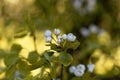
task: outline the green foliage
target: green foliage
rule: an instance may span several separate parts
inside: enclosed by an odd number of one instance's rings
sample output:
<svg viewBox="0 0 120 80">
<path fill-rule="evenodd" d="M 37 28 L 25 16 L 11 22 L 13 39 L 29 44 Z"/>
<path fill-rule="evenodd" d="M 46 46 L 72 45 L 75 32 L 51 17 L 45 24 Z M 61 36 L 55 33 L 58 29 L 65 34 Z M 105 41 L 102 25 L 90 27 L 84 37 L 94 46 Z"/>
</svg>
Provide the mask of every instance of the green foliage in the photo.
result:
<svg viewBox="0 0 120 80">
<path fill-rule="evenodd" d="M 28 32 L 29 31 L 24 28 L 18 28 L 15 33 L 14 38 L 21 38 L 25 37 L 28 33 Z"/>
<path fill-rule="evenodd" d="M 95 76 L 93 76 L 93 74 L 87 72 L 81 77 L 75 77 L 71 79 L 73 80 L 100 80 Z"/>
<path fill-rule="evenodd" d="M 100 48 L 102 53 L 106 53 L 104 55 L 115 61 L 113 68 L 113 70 L 107 72 L 109 73 L 103 76 L 108 77 L 112 77 L 117 76 L 120 74 L 119 65 L 116 61 L 111 54 L 114 47 L 116 48 L 119 47 L 120 40 L 119 42 L 120 35 L 119 37 L 120 26 L 119 13 L 120 9 L 119 7 L 120 1 L 118 0 L 110 0 L 112 1 L 106 0 L 96 0 L 97 2 L 94 10 L 91 12 L 84 10 L 84 7 L 86 7 L 86 2 L 82 4 L 81 2 L 81 4 L 83 9 L 80 11 L 76 11 L 78 10 L 74 9 L 73 3 L 75 0 L 42 0 L 35 0 L 33 3 L 28 1 L 21 0 L 18 4 L 17 1 L 15 4 L 10 2 L 9 1 L 7 6 L 6 3 L 8 1 L 0 0 L 0 41 L 3 39 L 3 44 L 0 43 L 0 48 L 4 48 L 4 41 L 8 46 L 9 47 L 14 40 L 12 39 L 22 39 L 29 34 L 30 36 L 28 37 L 33 38 L 33 39 L 35 50 L 29 52 L 27 59 L 19 55 L 20 51 L 23 49 L 25 44 L 22 46 L 18 44 L 12 44 L 12 45 L 9 51 L 9 49 L 0 49 L 0 62 L 1 62 L 3 58 L 5 66 L 2 71 L 2 67 L 0 65 L 0 73 L 5 71 L 5 79 L 3 80 L 14 80 L 15 75 L 15 71 L 19 71 L 20 75 L 20 78 L 16 78 L 16 80 L 52 80 L 52 78 L 55 78 L 60 77 L 61 79 L 61 64 L 67 69 L 63 72 L 67 71 L 64 74 L 66 78 L 64 79 L 81 80 L 99 80 L 93 74 L 89 73 L 86 72 L 84 76 L 80 77 L 75 77 L 70 75 L 68 71 L 69 66 L 72 64 L 84 63 L 86 64 L 90 62 L 96 63 L 99 59 L 99 54 L 98 56 L 94 58 L 91 57 L 95 50 Z M 38 49 L 36 39 L 39 35 L 38 32 L 42 32 L 43 29 L 48 28 L 52 29 L 54 27 L 59 27 L 64 31 L 67 33 L 72 32 L 76 34 L 79 40 L 72 42 L 63 39 L 63 42 L 59 43 L 58 43 L 56 39 L 53 44 L 53 42 L 47 44 L 46 46 L 50 47 L 50 49 L 46 50 L 40 55 L 37 51 L 36 46 Z M 109 33 L 110 37 L 110 42 L 108 46 L 107 47 L 104 43 L 105 46 L 100 45 L 99 41 L 98 43 L 98 38 L 100 34 L 100 31 L 96 34 L 92 33 L 92 35 L 85 37 L 80 34 L 80 28 L 84 26 L 88 29 L 90 24 L 94 24 L 97 25 L 99 29 L 101 28 L 102 29 Z M 43 69 L 35 77 L 30 74 L 32 70 L 38 69 L 39 68 Z M 21 5 L 22 3 L 23 7 L 13 7 L 17 5 L 16 4 Z M 46 72 L 45 68 L 50 70 L 50 72 Z M 12 29 L 11 25 L 11 23 L 13 27 L 16 26 L 18 27 Z M 10 39 L 4 40 L 4 38 L 5 38 L 9 37 L 8 38 Z M 83 14 L 82 11 L 87 11 Z M 15 9 L 17 11 L 11 11 Z M 14 35 L 10 34 L 14 33 Z M 80 42 L 82 42 L 81 46 Z M 52 37 L 54 37 L 53 34 Z M 30 8 L 32 9 L 27 9 Z"/>
<path fill-rule="evenodd" d="M 17 65 L 17 68 L 20 73 L 24 76 L 26 76 L 30 74 L 30 68 L 28 64 L 25 60 L 21 59 L 21 61 L 20 59 Z"/>
<path fill-rule="evenodd" d="M 33 76 L 29 75 L 27 77 L 22 80 L 35 80 Z"/>
<path fill-rule="evenodd" d="M 64 49 L 71 49 L 75 50 L 79 47 L 80 43 L 79 41 L 71 42 L 66 41 L 66 43 L 64 45 Z"/>
<path fill-rule="evenodd" d="M 9 54 L 5 57 L 4 62 L 6 66 L 10 66 L 10 65 L 15 63 L 19 58 L 18 59 L 18 54 L 14 53 L 14 54 L 9 53 L 11 54 Z"/>
<path fill-rule="evenodd" d="M 0 58 L 4 58 L 6 56 L 6 52 L 4 50 L 0 49 Z"/>
<path fill-rule="evenodd" d="M 4 62 L 6 66 L 10 66 L 10 65 L 15 63 L 19 58 L 19 55 L 18 57 L 20 50 L 23 48 L 18 44 L 13 44 L 11 48 L 10 53 L 6 54 L 6 56 L 4 60 Z"/>
<path fill-rule="evenodd" d="M 59 56 L 59 59 L 61 63 L 65 66 L 69 66 L 72 62 L 73 61 L 73 57 L 69 54 L 67 53 L 61 52 Z"/>
<path fill-rule="evenodd" d="M 27 60 L 32 64 L 36 63 L 37 62 L 39 58 L 39 54 L 35 51 L 33 51 L 29 53 L 28 58 Z"/>
<path fill-rule="evenodd" d="M 18 54 L 22 48 L 22 46 L 18 44 L 13 44 L 10 51 L 13 53 Z"/>
<path fill-rule="evenodd" d="M 5 80 L 13 80 L 14 78 L 15 73 L 16 69 L 16 64 L 15 64 L 13 65 L 12 65 L 7 68 Z"/>
</svg>

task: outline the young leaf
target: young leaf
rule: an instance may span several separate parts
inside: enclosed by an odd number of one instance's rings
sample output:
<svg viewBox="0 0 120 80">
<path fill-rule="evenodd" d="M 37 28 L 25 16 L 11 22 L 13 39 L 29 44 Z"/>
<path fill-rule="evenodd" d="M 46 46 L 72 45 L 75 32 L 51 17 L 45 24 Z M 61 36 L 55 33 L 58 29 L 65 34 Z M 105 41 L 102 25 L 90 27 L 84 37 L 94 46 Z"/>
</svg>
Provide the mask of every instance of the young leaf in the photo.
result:
<svg viewBox="0 0 120 80">
<path fill-rule="evenodd" d="M 32 70 L 33 70 L 41 67 L 48 63 L 48 62 L 45 58 L 41 58 L 40 60 L 33 64 L 29 66 L 31 71 Z"/>
<path fill-rule="evenodd" d="M 34 80 L 34 77 L 30 75 L 29 75 L 23 80 Z"/>
<path fill-rule="evenodd" d="M 66 53 L 62 53 L 64 52 L 60 53 L 59 58 L 60 62 L 65 66 L 69 66 L 72 62 L 73 60 L 73 58 L 70 54 Z"/>
<path fill-rule="evenodd" d="M 13 53 L 15 54 L 9 53 L 11 54 L 7 54 L 4 60 L 4 62 L 6 66 L 10 66 L 11 64 L 15 63 L 18 58 L 19 58 L 18 55 L 19 54 Z"/>
<path fill-rule="evenodd" d="M 76 42 L 66 42 L 66 43 L 64 47 L 64 48 L 69 49 L 73 49 L 74 50 L 78 48 L 80 44 L 80 42 L 78 41 L 74 41 Z"/>
<path fill-rule="evenodd" d="M 14 79 L 14 75 L 16 70 L 16 65 L 13 65 L 9 68 L 8 69 L 6 72 L 5 80 L 13 80 Z"/>
<path fill-rule="evenodd" d="M 28 33 L 28 32 L 25 28 L 22 28 L 18 29 L 15 33 L 14 38 L 20 38 L 25 37 Z"/>
<path fill-rule="evenodd" d="M 10 51 L 15 53 L 18 54 L 22 48 L 22 46 L 18 44 L 13 44 Z"/>
<path fill-rule="evenodd" d="M 50 55 L 49 57 L 48 53 L 44 53 L 44 57 L 49 61 L 51 60 Z"/>
<path fill-rule="evenodd" d="M 17 66 L 18 71 L 24 76 L 28 75 L 29 73 L 30 75 L 30 68 L 26 61 L 21 59 L 18 63 Z"/>
<path fill-rule="evenodd" d="M 32 64 L 36 63 L 37 62 L 39 58 L 39 54 L 35 51 L 33 51 L 29 53 L 28 58 L 27 60 Z"/>
</svg>

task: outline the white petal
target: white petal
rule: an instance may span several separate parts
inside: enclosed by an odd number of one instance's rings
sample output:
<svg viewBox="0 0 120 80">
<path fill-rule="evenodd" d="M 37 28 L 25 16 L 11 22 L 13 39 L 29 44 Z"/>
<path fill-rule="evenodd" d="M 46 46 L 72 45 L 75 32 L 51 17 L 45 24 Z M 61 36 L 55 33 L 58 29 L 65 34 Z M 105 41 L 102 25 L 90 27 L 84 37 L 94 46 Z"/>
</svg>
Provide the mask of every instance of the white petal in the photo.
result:
<svg viewBox="0 0 120 80">
<path fill-rule="evenodd" d="M 80 64 L 75 68 L 85 71 L 85 69 L 86 69 L 84 64 Z"/>
<path fill-rule="evenodd" d="M 50 30 L 46 30 L 44 34 L 46 38 L 47 37 L 52 35 L 52 33 Z"/>
<path fill-rule="evenodd" d="M 93 72 L 93 71 L 95 67 L 95 65 L 93 64 L 88 64 L 87 67 L 89 72 Z"/>
<path fill-rule="evenodd" d="M 69 69 L 70 74 L 71 73 L 75 73 L 73 72 L 77 69 L 76 68 L 75 66 L 71 66 Z"/>
<path fill-rule="evenodd" d="M 85 71 L 80 70 L 82 71 L 76 69 L 74 72 L 74 75 L 78 77 L 83 76 L 84 72 Z"/>
<path fill-rule="evenodd" d="M 61 31 L 58 29 L 54 29 L 54 33 L 57 35 L 59 35 Z"/>
</svg>

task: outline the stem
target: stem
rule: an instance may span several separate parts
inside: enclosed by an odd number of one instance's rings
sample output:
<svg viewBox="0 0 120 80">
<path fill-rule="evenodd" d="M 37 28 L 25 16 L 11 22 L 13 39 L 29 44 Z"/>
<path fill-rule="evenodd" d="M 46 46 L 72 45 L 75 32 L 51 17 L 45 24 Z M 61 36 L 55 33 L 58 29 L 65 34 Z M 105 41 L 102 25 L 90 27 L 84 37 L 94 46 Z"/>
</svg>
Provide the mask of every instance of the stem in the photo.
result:
<svg viewBox="0 0 120 80">
<path fill-rule="evenodd" d="M 63 63 L 61 66 L 61 80 L 63 80 L 64 76 L 63 78 L 64 68 Z"/>
<path fill-rule="evenodd" d="M 31 26 L 32 24 L 31 23 L 31 19 L 29 13 L 26 20 L 28 21 L 26 21 L 28 25 L 28 27 L 32 35 L 34 44 L 34 48 L 36 52 L 37 52 L 37 50 L 36 39 L 35 32 L 35 28 L 34 30 L 35 26 L 36 25 Z"/>
<path fill-rule="evenodd" d="M 34 48 L 37 53 L 37 50 L 36 39 L 35 33 L 33 33 L 33 35 L 34 47 Z"/>
</svg>

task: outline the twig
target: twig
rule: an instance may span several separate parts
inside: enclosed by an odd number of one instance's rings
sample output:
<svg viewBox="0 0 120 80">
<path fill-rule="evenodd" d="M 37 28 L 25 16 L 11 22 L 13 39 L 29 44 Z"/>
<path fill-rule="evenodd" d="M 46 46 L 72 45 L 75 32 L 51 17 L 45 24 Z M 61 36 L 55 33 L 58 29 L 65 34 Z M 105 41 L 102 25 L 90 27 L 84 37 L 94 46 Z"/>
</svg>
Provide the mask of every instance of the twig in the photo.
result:
<svg viewBox="0 0 120 80">
<path fill-rule="evenodd" d="M 61 66 L 61 80 L 63 80 L 64 76 L 63 78 L 64 68 L 63 63 Z"/>
</svg>

